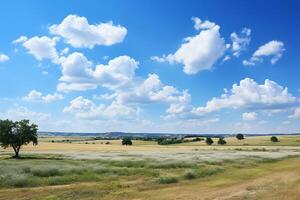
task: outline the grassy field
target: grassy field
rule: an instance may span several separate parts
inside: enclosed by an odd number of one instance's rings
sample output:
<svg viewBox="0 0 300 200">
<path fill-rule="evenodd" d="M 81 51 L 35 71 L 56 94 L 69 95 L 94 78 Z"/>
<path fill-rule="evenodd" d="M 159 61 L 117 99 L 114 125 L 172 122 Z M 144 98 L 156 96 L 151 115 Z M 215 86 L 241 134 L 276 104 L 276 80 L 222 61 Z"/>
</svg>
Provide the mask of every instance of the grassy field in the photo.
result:
<svg viewBox="0 0 300 200">
<path fill-rule="evenodd" d="M 193 142 L 171 145 L 159 145 L 151 141 L 133 141 L 133 146 L 122 146 L 119 140 L 104 141 L 100 140 L 93 141 L 89 138 L 67 138 L 61 137 L 41 138 L 38 146 L 29 145 L 23 148 L 21 152 L 22 159 L 12 159 L 12 149 L 0 150 L 0 199 L 103 199 L 107 200 L 118 199 L 261 199 L 297 199 L 300 195 L 300 145 L 300 136 L 279 136 L 279 143 L 272 143 L 268 137 L 250 137 L 239 142 L 234 138 L 227 138 L 227 144 L 223 146 L 217 145 L 208 146 L 203 142 Z"/>
</svg>

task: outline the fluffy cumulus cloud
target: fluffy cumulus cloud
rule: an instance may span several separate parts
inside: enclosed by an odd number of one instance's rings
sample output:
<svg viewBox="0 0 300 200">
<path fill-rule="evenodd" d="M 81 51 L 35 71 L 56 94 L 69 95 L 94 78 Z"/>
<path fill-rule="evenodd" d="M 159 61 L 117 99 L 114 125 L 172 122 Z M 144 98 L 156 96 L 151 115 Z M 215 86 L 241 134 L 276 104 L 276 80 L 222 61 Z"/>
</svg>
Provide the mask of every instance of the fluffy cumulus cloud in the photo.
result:
<svg viewBox="0 0 300 200">
<path fill-rule="evenodd" d="M 162 57 L 154 56 L 151 58 L 159 62 L 179 63 L 184 65 L 183 71 L 187 74 L 195 74 L 201 71 L 206 70 L 210 70 L 213 66 L 224 54 L 226 47 L 224 40 L 221 36 L 219 31 L 220 27 L 214 23 L 209 21 L 203 21 L 198 18 L 192 18 L 195 24 L 194 26 L 196 30 L 201 31 L 197 35 L 186 38 L 179 48 L 174 54 L 170 54 Z"/>
<path fill-rule="evenodd" d="M 129 83 L 133 79 L 135 75 L 135 71 L 138 67 L 138 62 L 128 56 L 120 56 L 113 59 L 109 61 L 107 65 L 100 64 L 93 67 L 93 64 L 81 53 L 76 52 L 71 54 L 67 57 L 63 59 L 61 63 L 62 73 L 62 77 L 60 78 L 60 82 L 57 87 L 58 90 L 61 91 L 81 90 L 94 89 L 98 86 L 100 86 L 111 89 L 115 89 L 123 86 Z"/>
<path fill-rule="evenodd" d="M 265 57 L 270 58 L 270 63 L 273 64 L 274 64 L 282 57 L 284 50 L 285 52 L 284 43 L 280 41 L 273 40 L 261 46 L 253 53 L 252 57 L 248 60 L 244 60 L 243 63 L 244 65 L 248 66 L 252 66 L 257 64 L 258 63 L 263 62 L 263 61 Z"/>
<path fill-rule="evenodd" d="M 164 86 L 160 79 L 158 75 L 154 74 L 149 74 L 147 78 L 146 79 L 134 80 L 136 81 L 124 90 L 118 90 L 116 93 L 116 98 L 118 102 L 123 103 L 129 104 L 132 103 L 140 103 L 145 104 L 155 102 L 171 102 L 175 101 L 180 92 L 175 88 L 171 86 L 165 85 Z"/>
<path fill-rule="evenodd" d="M 120 104 L 115 101 L 114 101 L 109 105 L 105 105 L 103 104 L 97 105 L 92 101 L 81 96 L 78 97 L 72 100 L 68 106 L 64 108 L 63 112 L 75 114 L 76 118 L 85 119 L 131 119 L 137 116 L 139 111 L 139 109 L 130 107 Z"/>
<path fill-rule="evenodd" d="M 232 51 L 234 56 L 238 57 L 242 51 L 246 50 L 247 46 L 250 44 L 251 38 L 251 29 L 247 28 L 243 28 L 243 29 L 240 34 L 238 34 L 235 32 L 231 33 L 230 37 L 232 41 L 231 48 Z"/>
<path fill-rule="evenodd" d="M 10 59 L 9 56 L 8 56 L 4 54 L 1 54 L 0 52 L 0 62 L 5 62 L 9 60 Z"/>
<path fill-rule="evenodd" d="M 265 80 L 264 84 L 259 84 L 252 79 L 246 78 L 241 80 L 239 84 L 234 84 L 231 90 L 226 92 L 219 98 L 214 98 L 206 103 L 205 107 L 200 107 L 194 108 L 193 112 L 198 115 L 204 115 L 213 112 L 218 111 L 225 108 L 240 109 L 257 110 L 274 110 L 278 111 L 287 109 L 296 106 L 299 102 L 299 100 L 288 92 L 288 88 L 281 86 L 275 82 L 267 79 Z"/>
<path fill-rule="evenodd" d="M 257 113 L 255 112 L 246 112 L 242 114 L 242 119 L 245 121 L 252 121 L 257 119 Z"/>
<path fill-rule="evenodd" d="M 56 44 L 59 39 L 57 37 L 51 38 L 44 36 L 40 37 L 36 36 L 28 39 L 26 36 L 21 36 L 21 37 L 14 41 L 12 42 L 15 43 L 22 43 L 23 46 L 27 49 L 29 54 L 33 55 L 36 59 L 40 61 L 44 59 L 49 59 L 53 61 L 51 62 L 58 63 L 59 57 L 56 48 Z"/>
<path fill-rule="evenodd" d="M 75 15 L 69 15 L 59 24 L 55 24 L 50 27 L 50 33 L 55 34 L 53 35 L 58 35 L 64 38 L 66 42 L 74 47 L 83 47 L 92 48 L 96 45 L 102 45 L 109 46 L 123 41 L 127 33 L 127 29 L 120 25 L 115 25 L 111 22 L 95 24 L 89 24 L 88 20 L 84 17 L 82 17 Z"/>
<path fill-rule="evenodd" d="M 64 99 L 64 96 L 60 94 L 57 93 L 44 95 L 40 92 L 35 90 L 31 90 L 23 99 L 27 101 L 36 102 L 41 102 L 48 103 L 63 99 Z"/>
</svg>

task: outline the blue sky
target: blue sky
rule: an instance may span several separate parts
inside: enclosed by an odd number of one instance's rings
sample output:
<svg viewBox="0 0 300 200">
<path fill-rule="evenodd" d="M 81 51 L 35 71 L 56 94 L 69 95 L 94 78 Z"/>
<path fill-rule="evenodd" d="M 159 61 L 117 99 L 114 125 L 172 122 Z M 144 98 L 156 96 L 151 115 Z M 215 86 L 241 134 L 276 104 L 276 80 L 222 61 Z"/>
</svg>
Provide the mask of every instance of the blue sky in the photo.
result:
<svg viewBox="0 0 300 200">
<path fill-rule="evenodd" d="M 3 1 L 0 8 L 1 25 L 0 50 L 0 117 L 16 120 L 27 118 L 38 124 L 41 131 L 66 131 L 89 132 L 119 131 L 140 132 L 227 133 L 237 132 L 250 133 L 282 133 L 299 132 L 300 110 L 299 47 L 300 5 L 298 1 L 166 1 L 57 1 Z"/>
</svg>

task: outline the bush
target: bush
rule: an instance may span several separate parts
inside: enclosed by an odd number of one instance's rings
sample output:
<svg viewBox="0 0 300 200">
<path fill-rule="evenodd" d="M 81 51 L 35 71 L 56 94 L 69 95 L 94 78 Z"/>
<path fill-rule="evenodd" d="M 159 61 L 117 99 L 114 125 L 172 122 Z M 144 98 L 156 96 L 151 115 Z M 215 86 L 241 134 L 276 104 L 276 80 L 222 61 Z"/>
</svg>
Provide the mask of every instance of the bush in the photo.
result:
<svg viewBox="0 0 300 200">
<path fill-rule="evenodd" d="M 273 142 L 279 142 L 278 138 L 275 136 L 273 136 L 269 139 Z"/>
<path fill-rule="evenodd" d="M 105 144 L 111 144 L 108 140 Z M 103 143 L 102 142 L 102 144 L 103 144 Z"/>
<path fill-rule="evenodd" d="M 186 171 L 184 175 L 184 178 L 190 180 L 190 179 L 194 179 L 198 176 L 197 175 L 194 171 L 188 170 L 190 171 Z"/>
<path fill-rule="evenodd" d="M 56 176 L 60 175 L 60 173 L 58 169 L 54 168 L 44 168 L 39 169 L 36 169 L 31 171 L 31 172 L 34 176 L 43 177 L 47 177 Z"/>
<path fill-rule="evenodd" d="M 122 145 L 132 145 L 132 140 L 129 138 L 123 138 L 122 141 Z"/>
<path fill-rule="evenodd" d="M 174 177 L 160 177 L 158 181 L 160 184 L 166 184 L 177 183 L 178 182 L 178 178 Z"/>
<path fill-rule="evenodd" d="M 212 145 L 213 143 L 213 141 L 211 137 L 207 137 L 205 141 L 207 143 L 205 144 Z"/>
<path fill-rule="evenodd" d="M 236 136 L 237 139 L 239 140 L 243 140 L 244 139 L 244 135 L 240 133 L 239 132 Z"/>
<path fill-rule="evenodd" d="M 219 138 L 218 143 L 220 145 L 225 145 L 227 143 L 224 138 Z"/>
</svg>

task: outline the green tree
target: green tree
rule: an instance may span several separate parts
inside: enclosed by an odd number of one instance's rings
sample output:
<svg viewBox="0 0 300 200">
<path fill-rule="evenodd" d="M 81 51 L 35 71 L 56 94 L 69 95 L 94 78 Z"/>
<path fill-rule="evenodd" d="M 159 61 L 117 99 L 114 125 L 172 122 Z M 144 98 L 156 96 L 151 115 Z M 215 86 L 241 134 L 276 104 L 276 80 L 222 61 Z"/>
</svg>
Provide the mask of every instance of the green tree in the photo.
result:
<svg viewBox="0 0 300 200">
<path fill-rule="evenodd" d="M 34 146 L 38 144 L 38 138 L 37 134 L 38 126 L 34 124 L 30 124 L 29 120 L 23 120 L 14 122 L 9 120 L 0 120 L 0 144 L 3 148 L 12 147 L 15 153 L 15 158 L 19 158 L 19 152 L 21 148 L 22 145 L 26 145 L 32 142 Z"/>
<path fill-rule="evenodd" d="M 122 145 L 132 145 L 132 141 L 131 138 L 125 137 L 127 138 L 123 138 L 122 141 Z"/>
<path fill-rule="evenodd" d="M 273 136 L 269 139 L 273 142 L 279 142 L 278 138 L 275 136 Z"/>
<path fill-rule="evenodd" d="M 207 143 L 205 144 L 212 145 L 213 143 L 213 141 L 211 137 L 207 137 L 205 141 Z"/>
<path fill-rule="evenodd" d="M 225 145 L 227 143 L 224 138 L 219 138 L 218 143 L 220 145 Z"/>
<path fill-rule="evenodd" d="M 243 140 L 244 139 L 244 135 L 240 133 L 239 132 L 236 136 L 237 139 L 239 140 Z"/>
</svg>

